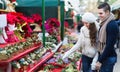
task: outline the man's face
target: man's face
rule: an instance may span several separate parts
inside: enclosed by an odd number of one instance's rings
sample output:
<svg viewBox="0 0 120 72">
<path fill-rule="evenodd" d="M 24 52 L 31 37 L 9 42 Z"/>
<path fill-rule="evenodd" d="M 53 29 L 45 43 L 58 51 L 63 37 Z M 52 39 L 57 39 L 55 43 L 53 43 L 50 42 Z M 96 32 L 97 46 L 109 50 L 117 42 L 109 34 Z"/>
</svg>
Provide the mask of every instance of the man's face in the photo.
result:
<svg viewBox="0 0 120 72">
<path fill-rule="evenodd" d="M 107 12 L 106 12 L 102 9 L 98 9 L 98 15 L 100 19 L 101 20 L 102 20 L 108 15 Z"/>
</svg>

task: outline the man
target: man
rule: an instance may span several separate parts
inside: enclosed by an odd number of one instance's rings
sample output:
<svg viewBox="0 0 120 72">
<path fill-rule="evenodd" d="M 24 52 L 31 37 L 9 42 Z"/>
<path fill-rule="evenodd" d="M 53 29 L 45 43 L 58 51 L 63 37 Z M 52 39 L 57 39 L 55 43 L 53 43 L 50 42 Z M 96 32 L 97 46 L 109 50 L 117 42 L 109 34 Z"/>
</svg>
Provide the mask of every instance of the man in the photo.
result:
<svg viewBox="0 0 120 72">
<path fill-rule="evenodd" d="M 113 69 L 117 59 L 117 54 L 116 54 L 114 46 L 116 42 L 118 34 L 118 26 L 114 19 L 115 19 L 114 16 L 110 11 L 111 11 L 110 8 L 109 4 L 108 3 L 104 3 L 98 6 L 98 14 L 101 22 L 100 23 L 100 28 L 98 34 L 98 50 L 100 54 L 100 55 L 96 64 L 96 69 L 99 70 L 101 71 L 99 72 L 113 72 Z"/>
</svg>

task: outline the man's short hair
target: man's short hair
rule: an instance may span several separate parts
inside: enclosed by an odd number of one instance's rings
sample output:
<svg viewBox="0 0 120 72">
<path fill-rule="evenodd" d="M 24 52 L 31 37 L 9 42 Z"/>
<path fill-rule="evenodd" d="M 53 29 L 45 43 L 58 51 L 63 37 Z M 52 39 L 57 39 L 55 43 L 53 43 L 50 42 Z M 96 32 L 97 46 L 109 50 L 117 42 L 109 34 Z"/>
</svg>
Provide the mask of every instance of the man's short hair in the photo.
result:
<svg viewBox="0 0 120 72">
<path fill-rule="evenodd" d="M 103 3 L 99 5 L 98 8 L 99 9 L 103 9 L 106 13 L 107 9 L 110 13 L 111 10 L 110 5 L 107 3 Z"/>
</svg>

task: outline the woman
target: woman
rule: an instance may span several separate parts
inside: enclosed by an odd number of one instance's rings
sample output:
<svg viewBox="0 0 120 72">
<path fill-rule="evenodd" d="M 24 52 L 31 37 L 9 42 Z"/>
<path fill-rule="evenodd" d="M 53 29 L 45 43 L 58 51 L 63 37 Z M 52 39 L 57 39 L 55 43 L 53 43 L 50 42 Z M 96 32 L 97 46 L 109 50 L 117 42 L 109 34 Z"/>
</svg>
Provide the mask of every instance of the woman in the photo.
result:
<svg viewBox="0 0 120 72">
<path fill-rule="evenodd" d="M 91 69 L 91 65 L 93 58 L 97 52 L 96 45 L 96 38 L 98 26 L 98 24 L 96 24 L 96 17 L 91 13 L 87 13 L 89 12 L 85 13 L 82 17 L 82 21 L 84 25 L 81 29 L 80 31 L 80 35 L 78 40 L 76 44 L 68 51 L 66 52 L 62 59 L 64 59 L 70 55 L 71 53 L 80 48 L 82 48 L 82 62 L 83 72 L 89 72 Z"/>
</svg>

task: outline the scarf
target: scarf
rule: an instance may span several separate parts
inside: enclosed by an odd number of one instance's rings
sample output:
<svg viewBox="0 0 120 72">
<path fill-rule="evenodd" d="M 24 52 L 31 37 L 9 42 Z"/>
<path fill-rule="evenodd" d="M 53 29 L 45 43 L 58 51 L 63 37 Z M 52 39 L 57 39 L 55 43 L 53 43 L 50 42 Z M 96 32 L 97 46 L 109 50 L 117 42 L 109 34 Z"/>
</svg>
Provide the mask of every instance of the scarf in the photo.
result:
<svg viewBox="0 0 120 72">
<path fill-rule="evenodd" d="M 110 21 L 115 19 L 113 14 L 111 13 L 103 19 L 100 24 L 101 26 L 101 27 L 98 34 L 98 50 L 101 54 L 102 53 L 105 47 L 106 41 L 106 28 L 108 24 Z"/>
</svg>

